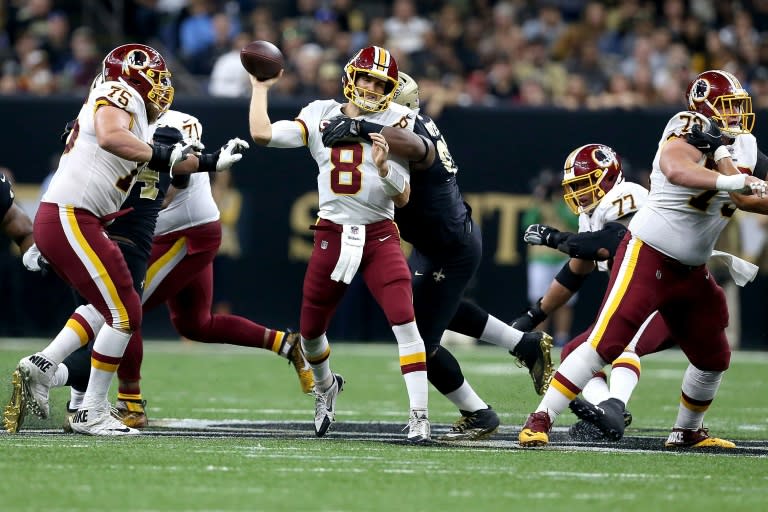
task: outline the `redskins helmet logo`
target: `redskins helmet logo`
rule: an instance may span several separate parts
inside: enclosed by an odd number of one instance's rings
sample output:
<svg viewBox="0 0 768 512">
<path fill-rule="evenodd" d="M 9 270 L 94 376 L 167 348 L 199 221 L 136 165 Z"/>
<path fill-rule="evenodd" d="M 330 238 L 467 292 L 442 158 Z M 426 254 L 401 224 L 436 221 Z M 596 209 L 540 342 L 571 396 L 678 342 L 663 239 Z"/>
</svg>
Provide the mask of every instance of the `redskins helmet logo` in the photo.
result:
<svg viewBox="0 0 768 512">
<path fill-rule="evenodd" d="M 615 154 L 604 147 L 596 148 L 593 154 L 593 159 L 600 167 L 605 168 L 609 167 L 614 163 L 616 159 Z"/>
<path fill-rule="evenodd" d="M 128 74 L 128 68 L 139 70 L 146 69 L 150 61 L 150 57 L 144 50 L 134 49 L 126 56 L 123 62 L 123 74 Z"/>
<path fill-rule="evenodd" d="M 692 99 L 697 102 L 705 101 L 708 96 L 710 89 L 710 85 L 708 81 L 700 77 L 694 84 L 691 90 Z"/>
</svg>

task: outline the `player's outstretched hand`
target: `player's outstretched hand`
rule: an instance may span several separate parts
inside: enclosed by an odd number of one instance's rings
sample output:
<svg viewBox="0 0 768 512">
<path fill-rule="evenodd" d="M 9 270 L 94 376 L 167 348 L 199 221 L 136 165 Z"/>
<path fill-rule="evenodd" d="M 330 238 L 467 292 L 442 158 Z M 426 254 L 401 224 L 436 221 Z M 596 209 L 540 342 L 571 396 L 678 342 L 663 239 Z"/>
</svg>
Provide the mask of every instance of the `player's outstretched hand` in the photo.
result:
<svg viewBox="0 0 768 512">
<path fill-rule="evenodd" d="M 232 138 L 218 151 L 219 155 L 216 164 L 216 171 L 219 172 L 229 170 L 234 164 L 242 159 L 244 150 L 250 147 L 246 141 L 238 138 Z"/>
<path fill-rule="evenodd" d="M 557 229 L 543 224 L 533 224 L 528 226 L 524 234 L 523 238 L 526 243 L 533 245 L 545 245 L 552 248 L 557 248 L 561 238 L 560 236 L 561 232 Z"/>
</svg>

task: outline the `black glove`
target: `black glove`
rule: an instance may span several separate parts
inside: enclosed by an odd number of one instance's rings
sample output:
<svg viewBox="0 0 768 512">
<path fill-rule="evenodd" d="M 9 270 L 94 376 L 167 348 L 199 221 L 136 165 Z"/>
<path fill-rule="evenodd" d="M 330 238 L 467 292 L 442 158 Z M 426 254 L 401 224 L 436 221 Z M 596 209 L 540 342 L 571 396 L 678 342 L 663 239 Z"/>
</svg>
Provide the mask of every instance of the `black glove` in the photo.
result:
<svg viewBox="0 0 768 512">
<path fill-rule="evenodd" d="M 64 130 L 61 134 L 60 136 L 60 140 L 62 144 L 66 144 L 67 140 L 77 121 L 77 118 L 66 123 Z"/>
<path fill-rule="evenodd" d="M 733 139 L 723 135 L 716 119 L 711 119 L 705 132 L 698 124 L 694 124 L 690 131 L 686 136 L 686 142 L 695 147 L 705 154 L 712 155 L 721 146 L 731 144 Z"/>
<path fill-rule="evenodd" d="M 541 297 L 537 302 L 526 310 L 523 315 L 514 320 L 510 325 L 514 328 L 521 331 L 527 332 L 531 331 L 542 322 L 547 319 L 548 315 L 541 309 Z"/>
<path fill-rule="evenodd" d="M 365 140 L 371 142 L 369 134 L 373 132 L 379 133 L 385 128 L 381 125 L 364 120 L 353 119 L 343 115 L 339 115 L 329 120 L 329 124 L 325 127 L 322 133 L 322 139 L 324 146 L 331 147 L 338 143 L 345 142 Z"/>
<path fill-rule="evenodd" d="M 531 224 L 526 230 L 523 237 L 524 241 L 532 245 L 545 245 L 552 248 L 557 249 L 559 244 L 569 237 L 572 234 L 560 232 L 558 229 L 542 224 Z"/>
</svg>

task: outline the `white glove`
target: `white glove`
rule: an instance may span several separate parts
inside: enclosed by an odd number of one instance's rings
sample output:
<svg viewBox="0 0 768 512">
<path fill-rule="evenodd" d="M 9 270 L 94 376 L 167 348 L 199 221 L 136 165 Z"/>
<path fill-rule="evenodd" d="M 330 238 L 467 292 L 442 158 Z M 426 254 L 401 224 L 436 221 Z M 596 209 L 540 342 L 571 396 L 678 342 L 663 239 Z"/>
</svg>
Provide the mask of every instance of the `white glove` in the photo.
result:
<svg viewBox="0 0 768 512">
<path fill-rule="evenodd" d="M 22 261 L 26 269 L 33 272 L 39 272 L 43 269 L 43 265 L 47 265 L 47 262 L 40 252 L 35 243 L 22 255 Z"/>
<path fill-rule="evenodd" d="M 171 172 L 175 164 L 186 159 L 189 154 L 195 152 L 200 152 L 204 149 L 204 145 L 199 141 L 192 139 L 186 139 L 173 145 L 169 162 L 169 165 Z"/>
<path fill-rule="evenodd" d="M 764 181 L 757 182 L 749 183 L 749 187 L 753 195 L 757 196 L 759 198 L 765 197 L 768 193 L 768 184 Z"/>
<path fill-rule="evenodd" d="M 221 148 L 216 165 L 216 171 L 219 172 L 229 170 L 234 164 L 242 159 L 242 151 L 249 148 L 249 144 L 243 140 L 238 138 L 232 138 Z"/>
</svg>

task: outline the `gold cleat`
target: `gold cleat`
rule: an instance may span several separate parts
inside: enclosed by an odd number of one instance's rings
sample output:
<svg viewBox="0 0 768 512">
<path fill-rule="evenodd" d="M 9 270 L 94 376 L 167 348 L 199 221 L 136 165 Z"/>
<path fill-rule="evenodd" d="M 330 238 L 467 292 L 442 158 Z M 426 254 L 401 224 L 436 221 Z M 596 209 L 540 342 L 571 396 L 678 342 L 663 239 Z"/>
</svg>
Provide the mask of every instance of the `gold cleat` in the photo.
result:
<svg viewBox="0 0 768 512">
<path fill-rule="evenodd" d="M 552 426 L 552 422 L 546 410 L 530 414 L 519 435 L 519 444 L 524 447 L 546 446 L 549 442 L 548 434 Z"/>
<path fill-rule="evenodd" d="M 11 381 L 13 389 L 11 397 L 8 404 L 5 408 L 3 415 L 3 424 L 8 433 L 17 433 L 24 421 L 27 410 L 23 385 L 22 377 L 18 369 L 13 372 Z"/>
<path fill-rule="evenodd" d="M 308 394 L 312 393 L 314 386 L 314 378 L 311 368 L 302 351 L 299 333 L 288 332 L 285 334 L 287 343 L 289 343 L 291 348 L 287 356 L 289 361 L 293 366 L 298 376 L 301 388 L 303 393 Z"/>
<path fill-rule="evenodd" d="M 148 418 L 145 410 L 146 400 L 117 400 L 113 410 L 112 415 L 126 426 L 131 428 L 138 429 L 144 428 L 148 426 Z"/>
<path fill-rule="evenodd" d="M 665 448 L 712 448 L 731 449 L 736 448 L 736 444 L 730 441 L 714 437 L 710 437 L 706 428 L 695 429 L 673 428 L 665 444 Z"/>
<path fill-rule="evenodd" d="M 519 444 L 524 447 L 546 446 L 549 441 L 547 433 L 541 432 L 535 432 L 528 429 L 523 429 L 519 435 Z"/>
<path fill-rule="evenodd" d="M 522 368 L 527 368 L 532 379 L 535 391 L 539 395 L 544 395 L 548 388 L 551 379 L 554 373 L 551 357 L 551 351 L 553 344 L 553 338 L 548 334 L 541 331 L 525 332 L 520 341 L 513 351 L 509 351 L 517 360 L 517 365 Z"/>
</svg>

